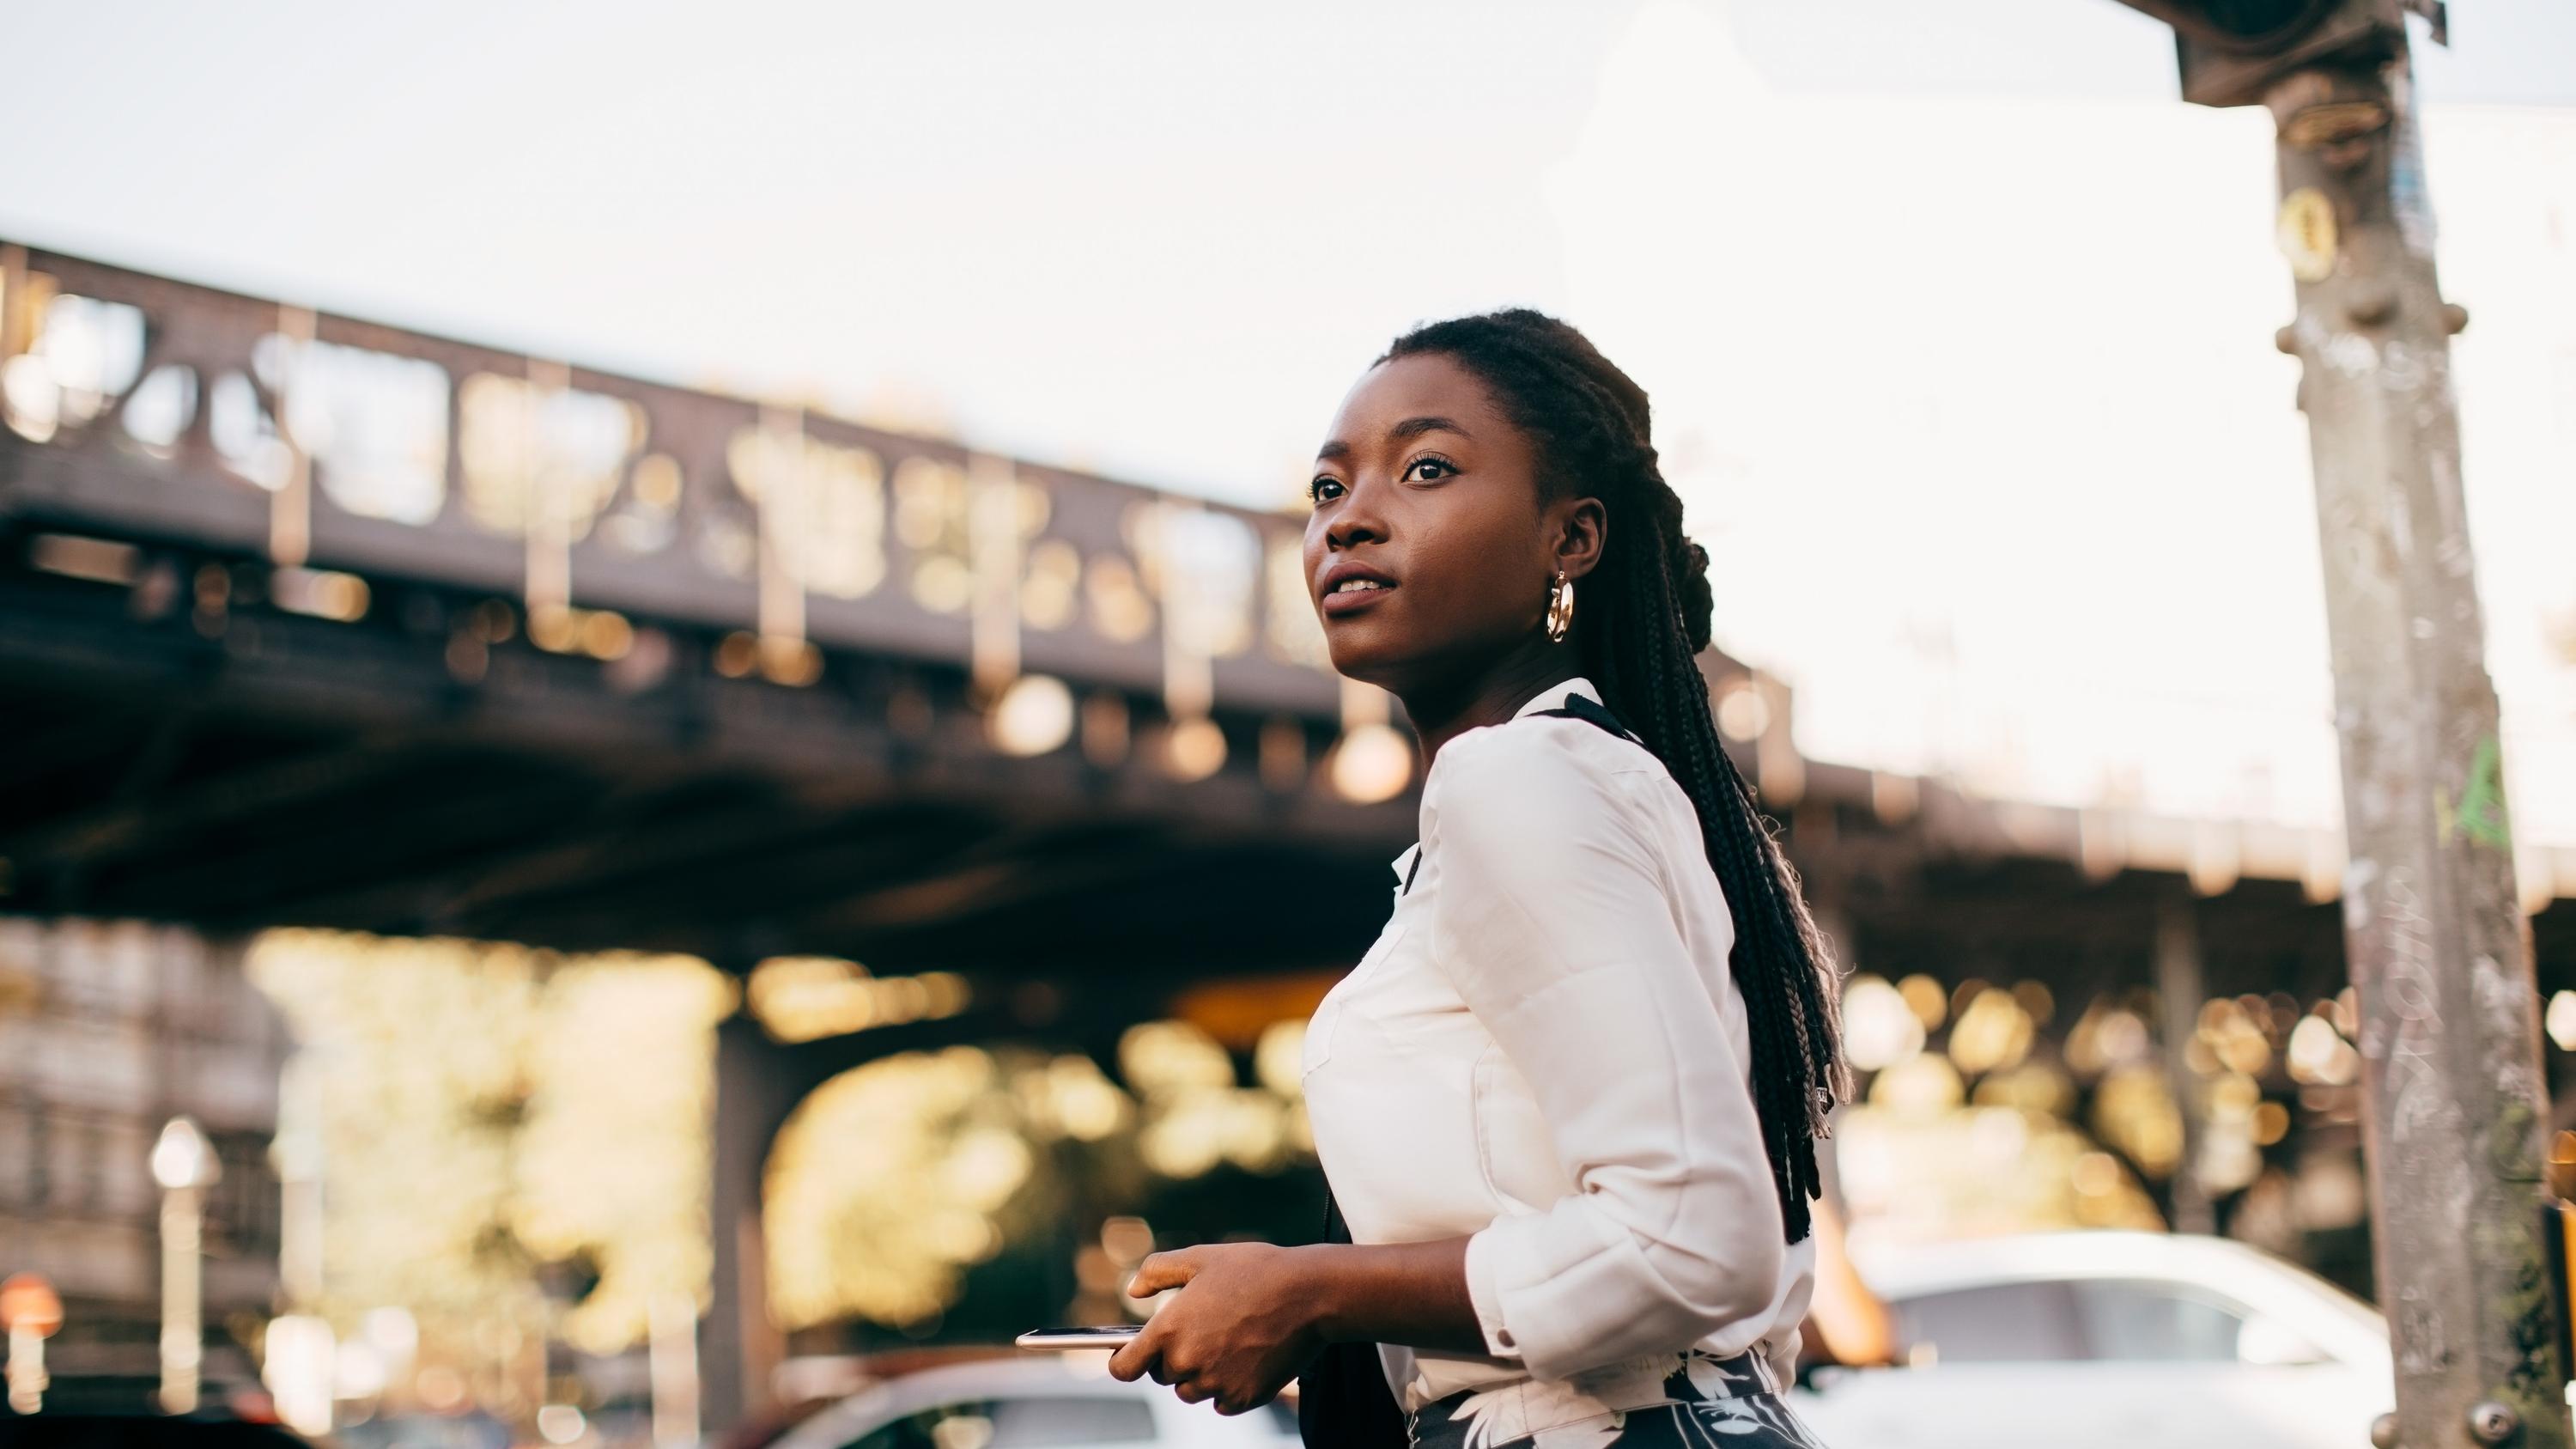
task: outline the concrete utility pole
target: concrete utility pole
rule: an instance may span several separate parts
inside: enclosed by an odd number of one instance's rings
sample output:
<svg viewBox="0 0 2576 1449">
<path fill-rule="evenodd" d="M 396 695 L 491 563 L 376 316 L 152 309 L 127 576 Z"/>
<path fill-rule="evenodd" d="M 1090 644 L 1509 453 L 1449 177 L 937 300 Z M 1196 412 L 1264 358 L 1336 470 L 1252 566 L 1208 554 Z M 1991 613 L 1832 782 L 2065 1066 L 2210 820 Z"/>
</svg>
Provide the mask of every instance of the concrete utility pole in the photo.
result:
<svg viewBox="0 0 2576 1449">
<path fill-rule="evenodd" d="M 2572 1440 L 2541 1223 L 2546 1107 L 2529 931 L 2517 902 L 2502 785 L 2497 699 L 2486 669 L 2463 492 L 2448 339 L 2467 319 L 2441 296 L 2403 25 L 2389 54 L 2352 56 L 2305 66 L 2274 80 L 2262 98 L 2276 119 L 2281 183 L 2280 240 L 2297 282 L 2297 316 L 2277 340 L 2304 363 L 2299 403 L 2309 417 L 2334 671 L 2349 856 L 2344 893 L 2348 956 L 2359 999 L 2379 1294 L 2393 1329 L 2398 1409 L 2387 1442 L 2413 1449 L 2506 1443 L 2568 1447 Z"/>
<path fill-rule="evenodd" d="M 2497 701 L 2487 672 L 2464 505 L 2448 340 L 2468 319 L 2440 296 L 2412 83 L 2407 14 L 2421 15 L 2442 40 L 2447 18 L 2442 0 L 2123 0 L 2175 27 L 2185 99 L 2217 106 L 2263 104 L 2276 119 L 2281 192 L 2278 239 L 2296 280 L 2297 316 L 2276 341 L 2304 364 L 2298 404 L 2309 417 L 2343 770 L 2349 863 L 2344 885 L 2347 956 L 2359 1000 L 2378 1294 L 2391 1328 L 2397 1408 L 2373 1429 L 2375 1444 L 2413 1449 L 2504 1444 L 2571 1449 L 2559 1305 L 2543 1235 L 2545 1096 L 2529 930 L 2517 902 L 2502 785 Z"/>
</svg>

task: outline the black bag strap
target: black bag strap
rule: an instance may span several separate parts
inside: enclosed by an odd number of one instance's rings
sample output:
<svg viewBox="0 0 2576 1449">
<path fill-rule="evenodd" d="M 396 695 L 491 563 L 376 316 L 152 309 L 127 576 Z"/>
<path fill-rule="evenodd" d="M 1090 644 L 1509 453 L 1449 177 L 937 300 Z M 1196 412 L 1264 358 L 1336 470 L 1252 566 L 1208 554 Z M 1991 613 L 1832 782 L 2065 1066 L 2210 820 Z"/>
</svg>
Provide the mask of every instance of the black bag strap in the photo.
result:
<svg viewBox="0 0 2576 1449">
<path fill-rule="evenodd" d="M 1580 719 L 1643 748 L 1645 743 L 1624 725 L 1612 711 L 1598 700 L 1579 694 L 1570 694 L 1561 707 L 1536 712 L 1539 716 Z"/>
<path fill-rule="evenodd" d="M 1382 1360 L 1374 1343 L 1342 1342 L 1327 1345 L 1299 1376 L 1298 1420 L 1301 1439 L 1308 1449 L 1407 1449 L 1411 1441 L 1409 1426 L 1386 1381 Z M 1352 1238 L 1327 1183 L 1324 1242 L 1348 1244 Z"/>
<path fill-rule="evenodd" d="M 1584 721 L 1628 742 L 1644 747 L 1644 742 L 1621 723 L 1615 714 L 1599 701 L 1580 694 L 1569 694 L 1561 707 L 1534 712 L 1532 717 L 1567 718 Z M 1399 894 L 1408 894 L 1418 875 L 1422 858 L 1418 845 Z"/>
</svg>

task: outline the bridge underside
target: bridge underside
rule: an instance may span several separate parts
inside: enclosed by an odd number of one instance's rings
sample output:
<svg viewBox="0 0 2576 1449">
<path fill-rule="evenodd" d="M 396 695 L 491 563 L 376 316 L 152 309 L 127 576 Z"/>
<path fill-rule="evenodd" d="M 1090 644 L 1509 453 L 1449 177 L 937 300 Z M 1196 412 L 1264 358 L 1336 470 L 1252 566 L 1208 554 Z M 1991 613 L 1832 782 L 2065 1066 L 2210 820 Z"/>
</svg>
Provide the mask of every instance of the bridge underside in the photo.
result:
<svg viewBox="0 0 2576 1449">
<path fill-rule="evenodd" d="M 1226 719 L 1229 765 L 1183 788 L 1135 747 L 1098 760 L 1072 746 L 1029 760 L 992 750 L 958 669 L 837 655 L 809 689 L 724 677 L 689 655 L 715 648 L 715 634 L 665 633 L 678 659 L 647 687 L 594 660 L 498 641 L 469 686 L 447 658 L 455 616 L 487 601 L 462 591 L 380 584 L 379 608 L 350 624 L 260 606 L 261 565 L 143 542 L 134 583 L 119 586 L 31 570 L 21 529 L 0 572 L 0 848 L 12 910 L 178 920 L 215 933 L 288 924 L 512 940 L 550 948 L 682 950 L 736 969 L 768 953 L 836 953 L 892 970 L 934 967 L 987 974 L 1178 979 L 1346 962 L 1381 918 L 1388 859 L 1412 837 L 1410 802 L 1354 807 L 1303 781 L 1276 789 L 1258 768 L 1263 720 Z M 188 597 L 206 568 L 222 568 L 240 595 L 212 614 Z M 1151 735 L 1151 702 L 1137 701 L 1133 730 Z"/>
</svg>

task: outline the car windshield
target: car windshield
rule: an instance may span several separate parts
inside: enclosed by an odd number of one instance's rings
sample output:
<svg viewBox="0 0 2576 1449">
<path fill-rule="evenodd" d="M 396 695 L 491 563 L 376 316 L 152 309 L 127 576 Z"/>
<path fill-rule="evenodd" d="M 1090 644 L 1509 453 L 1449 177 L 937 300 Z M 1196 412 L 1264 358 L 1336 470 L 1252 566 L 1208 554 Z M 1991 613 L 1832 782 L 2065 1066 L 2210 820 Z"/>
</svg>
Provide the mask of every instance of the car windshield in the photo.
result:
<svg viewBox="0 0 2576 1449">
<path fill-rule="evenodd" d="M 2150 1281 L 2076 1280 L 1981 1285 L 1920 1295 L 1893 1305 L 1906 1341 L 1921 1359 L 1936 1362 L 2239 1362 L 2239 1336 L 2250 1315 L 2240 1307 L 2182 1285 Z"/>
</svg>

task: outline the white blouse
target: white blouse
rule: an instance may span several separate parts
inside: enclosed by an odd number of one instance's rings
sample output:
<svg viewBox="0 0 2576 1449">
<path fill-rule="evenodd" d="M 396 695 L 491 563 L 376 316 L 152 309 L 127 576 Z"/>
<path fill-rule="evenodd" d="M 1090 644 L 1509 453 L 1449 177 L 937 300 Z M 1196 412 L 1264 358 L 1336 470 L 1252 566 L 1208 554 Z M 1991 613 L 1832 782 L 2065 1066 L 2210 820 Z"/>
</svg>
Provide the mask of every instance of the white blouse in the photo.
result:
<svg viewBox="0 0 2576 1449">
<path fill-rule="evenodd" d="M 1355 1242 L 1388 1244 L 1470 1234 L 1465 1267 L 1488 1355 L 1383 1347 L 1388 1380 L 1407 1411 L 1470 1388 L 1610 1404 L 1626 1384 L 1651 1383 L 1688 1347 L 1727 1356 L 1758 1348 L 1785 1380 L 1812 1285 L 1813 1237 L 1784 1247 L 1782 1219 L 1750 1089 L 1747 1012 L 1727 965 L 1734 929 L 1689 800 L 1651 752 L 1580 719 L 1530 717 L 1595 688 L 1578 679 L 1541 693 L 1505 724 L 1465 732 L 1438 752 L 1422 793 L 1419 843 L 1394 862 L 1399 879 L 1414 873 L 1371 951 L 1319 1004 L 1305 1041 L 1304 1087 L 1318 1150 Z"/>
</svg>

